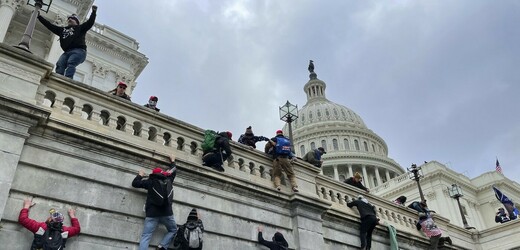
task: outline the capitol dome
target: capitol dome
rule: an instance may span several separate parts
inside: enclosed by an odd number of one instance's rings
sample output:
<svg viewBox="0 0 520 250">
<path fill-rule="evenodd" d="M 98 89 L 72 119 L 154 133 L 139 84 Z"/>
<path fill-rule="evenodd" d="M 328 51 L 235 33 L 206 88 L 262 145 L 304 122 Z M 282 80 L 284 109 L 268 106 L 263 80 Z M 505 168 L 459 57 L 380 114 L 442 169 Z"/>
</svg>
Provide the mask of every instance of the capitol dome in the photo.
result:
<svg viewBox="0 0 520 250">
<path fill-rule="evenodd" d="M 344 106 L 328 100 L 325 95 L 326 83 L 319 79 L 312 68 L 310 79 L 304 86 L 304 91 L 307 96 L 307 102 L 298 112 L 298 117 L 292 124 L 294 147 L 297 156 L 302 157 L 308 152 L 322 146 L 327 152 L 322 158 L 323 162 L 322 173 L 341 182 L 357 172 L 364 176 L 364 185 L 368 187 L 374 187 L 382 184 L 404 173 L 403 168 L 392 159 L 388 157 L 388 147 L 384 140 L 366 126 L 362 118 L 352 110 Z M 283 131 L 288 132 L 286 125 Z"/>
</svg>

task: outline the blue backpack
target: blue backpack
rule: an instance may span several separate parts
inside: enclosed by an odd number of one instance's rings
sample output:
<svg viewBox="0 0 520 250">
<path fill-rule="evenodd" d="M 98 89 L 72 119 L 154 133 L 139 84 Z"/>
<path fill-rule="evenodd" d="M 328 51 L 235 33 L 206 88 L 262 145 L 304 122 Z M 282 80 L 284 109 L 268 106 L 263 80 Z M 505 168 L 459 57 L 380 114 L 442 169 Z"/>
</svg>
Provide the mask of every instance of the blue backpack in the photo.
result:
<svg viewBox="0 0 520 250">
<path fill-rule="evenodd" d="M 291 144 L 290 140 L 284 137 L 277 137 L 277 143 L 275 147 L 276 156 L 277 155 L 290 155 L 291 153 Z"/>
</svg>

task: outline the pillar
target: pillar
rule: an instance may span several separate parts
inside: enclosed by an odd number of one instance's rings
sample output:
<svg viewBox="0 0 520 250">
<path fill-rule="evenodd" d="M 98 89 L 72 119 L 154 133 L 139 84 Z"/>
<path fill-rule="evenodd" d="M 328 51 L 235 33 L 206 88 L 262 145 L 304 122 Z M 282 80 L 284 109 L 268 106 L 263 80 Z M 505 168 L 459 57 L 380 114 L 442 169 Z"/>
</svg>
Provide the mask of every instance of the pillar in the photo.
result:
<svg viewBox="0 0 520 250">
<path fill-rule="evenodd" d="M 387 169 L 385 169 L 385 175 L 387 179 L 387 182 L 390 181 L 391 178 L 390 177 L 389 170 Z"/>
<path fill-rule="evenodd" d="M 348 168 L 348 170 L 349 176 L 346 178 L 351 177 L 353 176 L 353 173 L 352 164 L 347 164 Z"/>
<path fill-rule="evenodd" d="M 381 185 L 382 183 L 379 171 L 377 166 L 375 166 L 375 172 L 376 178 L 378 185 Z"/>
<path fill-rule="evenodd" d="M 339 181 L 339 176 L 337 167 L 338 167 L 337 165 L 333 165 L 334 175 L 334 179 L 337 181 Z"/>
<path fill-rule="evenodd" d="M 22 1 L 20 0 L 6 0 L 0 2 L 0 42 L 3 42 L 7 33 L 8 28 L 11 21 L 17 8 L 19 8 Z"/>
<path fill-rule="evenodd" d="M 366 186 L 364 187 L 370 188 L 369 179 L 369 178 L 367 174 L 366 165 L 362 165 L 362 168 L 363 178 L 364 179 L 363 184 Z"/>
<path fill-rule="evenodd" d="M 330 203 L 325 203 L 324 199 L 310 201 L 301 197 L 295 196 L 291 202 L 292 230 L 295 246 L 291 246 L 295 249 L 308 250 L 325 249 L 325 244 L 323 234 L 323 225 L 322 214 L 325 213 L 330 206 Z"/>
</svg>

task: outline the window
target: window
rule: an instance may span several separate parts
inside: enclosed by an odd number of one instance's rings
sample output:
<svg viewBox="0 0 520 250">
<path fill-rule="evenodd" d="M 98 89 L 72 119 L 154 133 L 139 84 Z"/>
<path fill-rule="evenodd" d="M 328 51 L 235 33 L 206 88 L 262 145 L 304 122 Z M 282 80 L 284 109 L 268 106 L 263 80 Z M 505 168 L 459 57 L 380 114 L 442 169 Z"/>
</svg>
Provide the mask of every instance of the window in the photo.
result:
<svg viewBox="0 0 520 250">
<path fill-rule="evenodd" d="M 372 151 L 375 152 L 376 152 L 374 144 L 370 145 L 372 146 Z"/>
<path fill-rule="evenodd" d="M 333 149 L 335 150 L 339 150 L 338 141 L 337 139 L 333 139 Z"/>
<path fill-rule="evenodd" d="M 358 140 L 354 140 L 355 148 L 355 150 L 359 151 L 360 149 Z"/>
<path fill-rule="evenodd" d="M 311 142 L 311 150 L 315 150 L 316 149 L 315 144 L 314 142 Z"/>
<path fill-rule="evenodd" d="M 369 152 L 368 151 L 368 145 L 366 141 L 364 143 L 363 141 L 365 151 Z"/>
<path fill-rule="evenodd" d="M 327 147 L 326 142 L 327 141 L 323 140 L 322 139 L 321 144 L 325 151 L 327 151 Z"/>
<path fill-rule="evenodd" d="M 344 139 L 344 147 L 346 151 L 349 151 L 350 150 L 349 141 L 346 139 Z"/>
<path fill-rule="evenodd" d="M 300 146 L 301 156 L 303 157 L 304 156 L 306 152 L 305 151 L 305 146 L 303 145 Z"/>
</svg>

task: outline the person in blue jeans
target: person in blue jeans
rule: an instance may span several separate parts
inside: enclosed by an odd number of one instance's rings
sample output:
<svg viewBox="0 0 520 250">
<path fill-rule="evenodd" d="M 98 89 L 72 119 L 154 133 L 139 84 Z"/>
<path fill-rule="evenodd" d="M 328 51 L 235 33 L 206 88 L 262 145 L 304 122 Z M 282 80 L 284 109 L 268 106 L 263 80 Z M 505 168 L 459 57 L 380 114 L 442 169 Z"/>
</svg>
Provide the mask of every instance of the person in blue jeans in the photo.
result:
<svg viewBox="0 0 520 250">
<path fill-rule="evenodd" d="M 167 230 L 166 234 L 163 237 L 157 249 L 167 249 L 177 231 L 177 226 L 173 214 L 172 205 L 173 195 L 173 191 L 171 188 L 165 194 L 158 188 L 157 183 L 166 183 L 166 186 L 170 185 L 171 186 L 176 175 L 175 157 L 171 156 L 170 159 L 170 168 L 167 172 L 158 167 L 153 169 L 152 173 L 146 178 L 143 170 L 140 170 L 138 174 L 134 179 L 132 183 L 132 187 L 145 189 L 148 191 L 145 206 L 146 217 L 144 222 L 144 226 L 140 241 L 139 250 L 148 250 L 149 244 L 152 236 L 159 223 L 165 226 Z M 158 205 L 157 198 L 157 194 L 164 197 L 161 205 Z"/>
<path fill-rule="evenodd" d="M 93 5 L 91 14 L 88 20 L 81 25 L 78 18 L 75 14 L 67 17 L 67 26 L 63 27 L 54 25 L 38 13 L 38 20 L 48 29 L 53 33 L 59 36 L 60 45 L 64 52 L 57 61 L 55 71 L 59 74 L 63 75 L 72 79 L 76 71 L 77 66 L 85 61 L 86 57 L 86 50 L 87 48 L 85 38 L 87 31 L 91 29 L 95 22 L 97 9 L 97 6 Z"/>
</svg>

